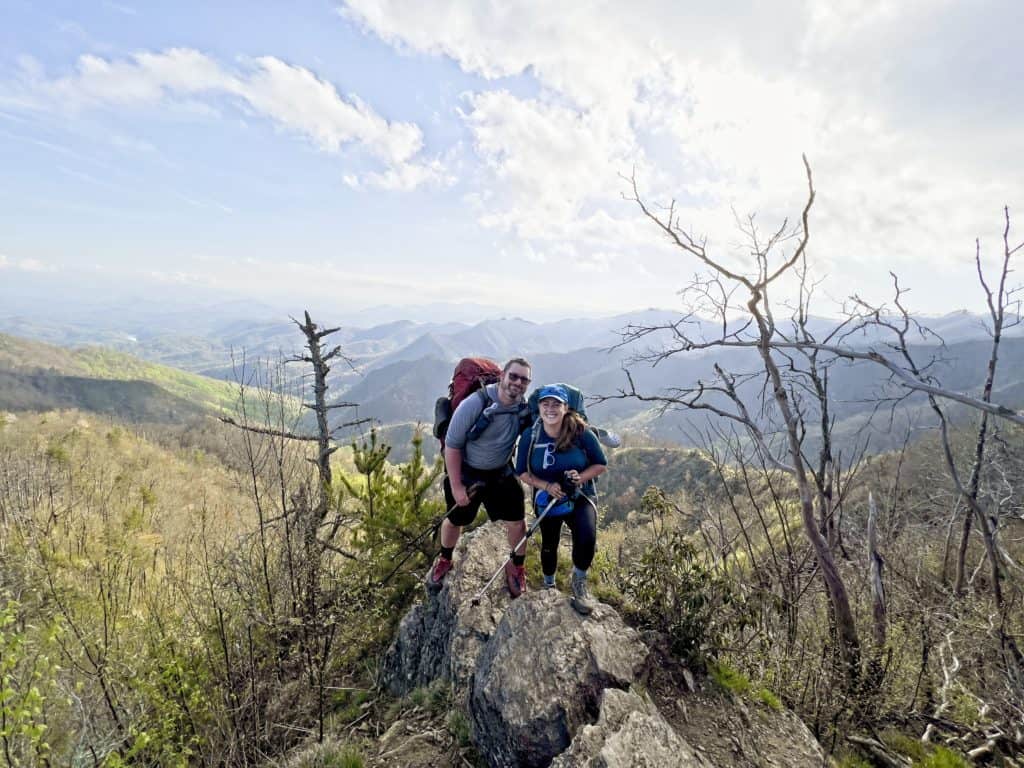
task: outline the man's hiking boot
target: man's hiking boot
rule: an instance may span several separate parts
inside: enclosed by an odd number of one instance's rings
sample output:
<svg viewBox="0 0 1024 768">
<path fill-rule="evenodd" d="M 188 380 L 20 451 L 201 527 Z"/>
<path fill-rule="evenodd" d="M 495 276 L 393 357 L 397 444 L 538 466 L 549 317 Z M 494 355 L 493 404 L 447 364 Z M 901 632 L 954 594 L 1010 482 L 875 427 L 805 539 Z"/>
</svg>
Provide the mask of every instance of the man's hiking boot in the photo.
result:
<svg viewBox="0 0 1024 768">
<path fill-rule="evenodd" d="M 527 590 L 525 571 L 524 565 L 515 565 L 510 559 L 505 566 L 507 585 L 512 598 L 516 598 Z"/>
<path fill-rule="evenodd" d="M 442 556 L 438 556 L 434 564 L 427 575 L 425 583 L 428 591 L 435 592 L 440 591 L 443 585 L 442 583 L 446 575 L 453 568 L 453 561 Z"/>
<path fill-rule="evenodd" d="M 544 585 L 543 583 L 545 589 L 552 589 L 556 587 L 555 576 L 553 575 L 544 575 Z"/>
<path fill-rule="evenodd" d="M 572 595 L 571 602 L 575 610 L 582 615 L 589 615 L 594 609 L 596 602 L 590 593 L 587 584 L 587 577 L 585 573 L 581 574 L 574 570 L 571 579 L 571 587 Z"/>
</svg>

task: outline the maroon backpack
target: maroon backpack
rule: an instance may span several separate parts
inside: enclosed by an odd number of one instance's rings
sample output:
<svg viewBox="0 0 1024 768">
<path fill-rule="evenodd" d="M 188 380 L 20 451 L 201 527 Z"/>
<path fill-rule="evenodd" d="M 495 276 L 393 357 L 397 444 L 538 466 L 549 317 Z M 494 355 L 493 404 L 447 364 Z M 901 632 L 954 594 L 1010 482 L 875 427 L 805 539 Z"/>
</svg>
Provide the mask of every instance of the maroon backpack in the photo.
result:
<svg viewBox="0 0 1024 768">
<path fill-rule="evenodd" d="M 462 358 L 456 366 L 448 388 L 448 395 L 438 398 L 435 404 L 433 434 L 439 440 L 443 449 L 445 436 L 453 413 L 460 403 L 468 397 L 485 386 L 496 382 L 500 379 L 502 371 L 500 366 L 492 360 L 482 357 Z"/>
</svg>

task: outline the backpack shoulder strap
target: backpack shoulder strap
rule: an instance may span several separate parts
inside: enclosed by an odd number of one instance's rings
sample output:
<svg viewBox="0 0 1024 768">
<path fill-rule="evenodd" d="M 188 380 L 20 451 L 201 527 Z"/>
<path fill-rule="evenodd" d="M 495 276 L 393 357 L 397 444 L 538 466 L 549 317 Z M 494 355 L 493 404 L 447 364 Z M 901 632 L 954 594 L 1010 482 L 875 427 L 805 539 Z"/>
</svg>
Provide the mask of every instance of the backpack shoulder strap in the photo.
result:
<svg viewBox="0 0 1024 768">
<path fill-rule="evenodd" d="M 489 385 L 485 384 L 475 391 L 474 394 L 480 397 L 482 401 L 482 410 L 486 409 L 492 402 L 490 395 L 487 390 Z"/>
<path fill-rule="evenodd" d="M 542 429 L 542 423 L 540 418 L 538 417 L 534 422 L 531 429 L 531 438 L 529 446 L 529 451 L 527 457 L 527 469 L 532 473 L 532 457 L 537 443 L 539 430 Z"/>
</svg>

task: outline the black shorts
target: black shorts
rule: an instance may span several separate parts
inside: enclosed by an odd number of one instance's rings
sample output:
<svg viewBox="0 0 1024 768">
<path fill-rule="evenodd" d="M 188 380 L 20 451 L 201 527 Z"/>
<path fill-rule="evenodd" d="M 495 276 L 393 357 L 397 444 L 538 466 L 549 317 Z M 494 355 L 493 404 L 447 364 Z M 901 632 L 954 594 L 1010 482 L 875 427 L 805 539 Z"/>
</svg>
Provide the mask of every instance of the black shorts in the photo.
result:
<svg viewBox="0 0 1024 768">
<path fill-rule="evenodd" d="M 448 516 L 448 520 L 453 524 L 460 527 L 470 524 L 476 517 L 482 503 L 490 520 L 515 521 L 525 520 L 525 500 L 523 491 L 519 481 L 509 467 L 503 467 L 493 470 L 479 470 L 463 464 L 462 473 L 463 482 L 467 489 L 477 482 L 483 482 L 483 487 L 472 496 L 468 505 L 464 507 L 456 507 Z M 452 493 L 449 478 L 445 475 L 443 487 L 448 509 L 456 504 Z"/>
</svg>

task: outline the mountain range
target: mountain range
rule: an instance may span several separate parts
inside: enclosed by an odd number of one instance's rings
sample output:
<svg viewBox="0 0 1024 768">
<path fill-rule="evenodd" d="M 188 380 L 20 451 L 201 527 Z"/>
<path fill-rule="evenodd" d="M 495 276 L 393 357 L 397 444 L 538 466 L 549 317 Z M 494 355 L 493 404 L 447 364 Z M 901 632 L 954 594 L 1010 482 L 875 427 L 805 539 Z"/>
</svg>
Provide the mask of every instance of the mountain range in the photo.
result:
<svg viewBox="0 0 1024 768">
<path fill-rule="evenodd" d="M 462 356 L 527 357 L 533 363 L 536 382 L 567 381 L 604 400 L 587 406 L 592 420 L 639 436 L 691 446 L 697 432 L 719 423 L 705 413 L 671 409 L 661 413 L 649 403 L 616 395 L 628 383 L 623 369 L 628 367 L 640 392 L 658 395 L 714 378 L 713 363 L 733 372 L 757 371 L 753 350 L 721 350 L 672 354 L 654 366 L 636 361 L 647 351 L 668 349 L 675 343 L 669 325 L 680 318 L 673 310 L 649 309 L 617 315 L 536 322 L 517 317 L 499 317 L 472 323 L 443 319 L 426 323 L 403 318 L 367 325 L 343 324 L 327 341 L 341 345 L 346 360 L 336 360 L 330 378 L 332 399 L 360 403 L 356 415 L 373 419 L 396 435 L 407 436 L 414 424 L 430 422 L 435 398 L 444 393 L 454 364 Z M 109 409 L 118 396 L 135 405 L 123 407 L 137 419 L 230 409 L 237 391 L 229 384 L 257 359 L 286 359 L 300 353 L 303 336 L 286 314 L 239 302 L 201 303 L 169 309 L 157 305 L 101 311 L 98 305 L 72 318 L 68 312 L 0 315 L 0 331 L 19 335 L 0 338 L 0 408 L 86 407 L 89 401 Z M 964 311 L 919 320 L 936 335 L 917 335 L 916 355 L 943 357 L 935 372 L 947 386 L 967 392 L 981 384 L 989 344 L 982 317 Z M 834 365 L 830 378 L 837 435 L 851 437 L 861 431 L 880 400 L 897 394 L 879 367 L 862 363 Z M 1008 405 L 1020 406 L 1023 393 L 1024 326 L 1017 325 L 1006 334 L 1000 366 L 999 391 Z M 710 338 L 721 329 L 707 321 L 688 320 L 686 333 Z M 908 419 L 922 414 L 923 399 L 913 396 L 894 405 Z M 807 324 L 820 338 L 835 327 L 836 320 L 814 316 Z M 874 331 L 847 337 L 846 344 L 865 347 L 878 339 Z M 658 326 L 662 329 L 623 344 L 624 330 Z M 129 386 L 87 384 L 92 379 L 137 383 Z M 298 365 L 286 367 L 297 382 L 305 371 Z M 744 386 L 752 396 L 759 385 L 756 376 Z M 351 413 L 337 412 L 339 420 L 353 418 Z M 313 316 L 326 325 L 332 318 Z"/>
</svg>

